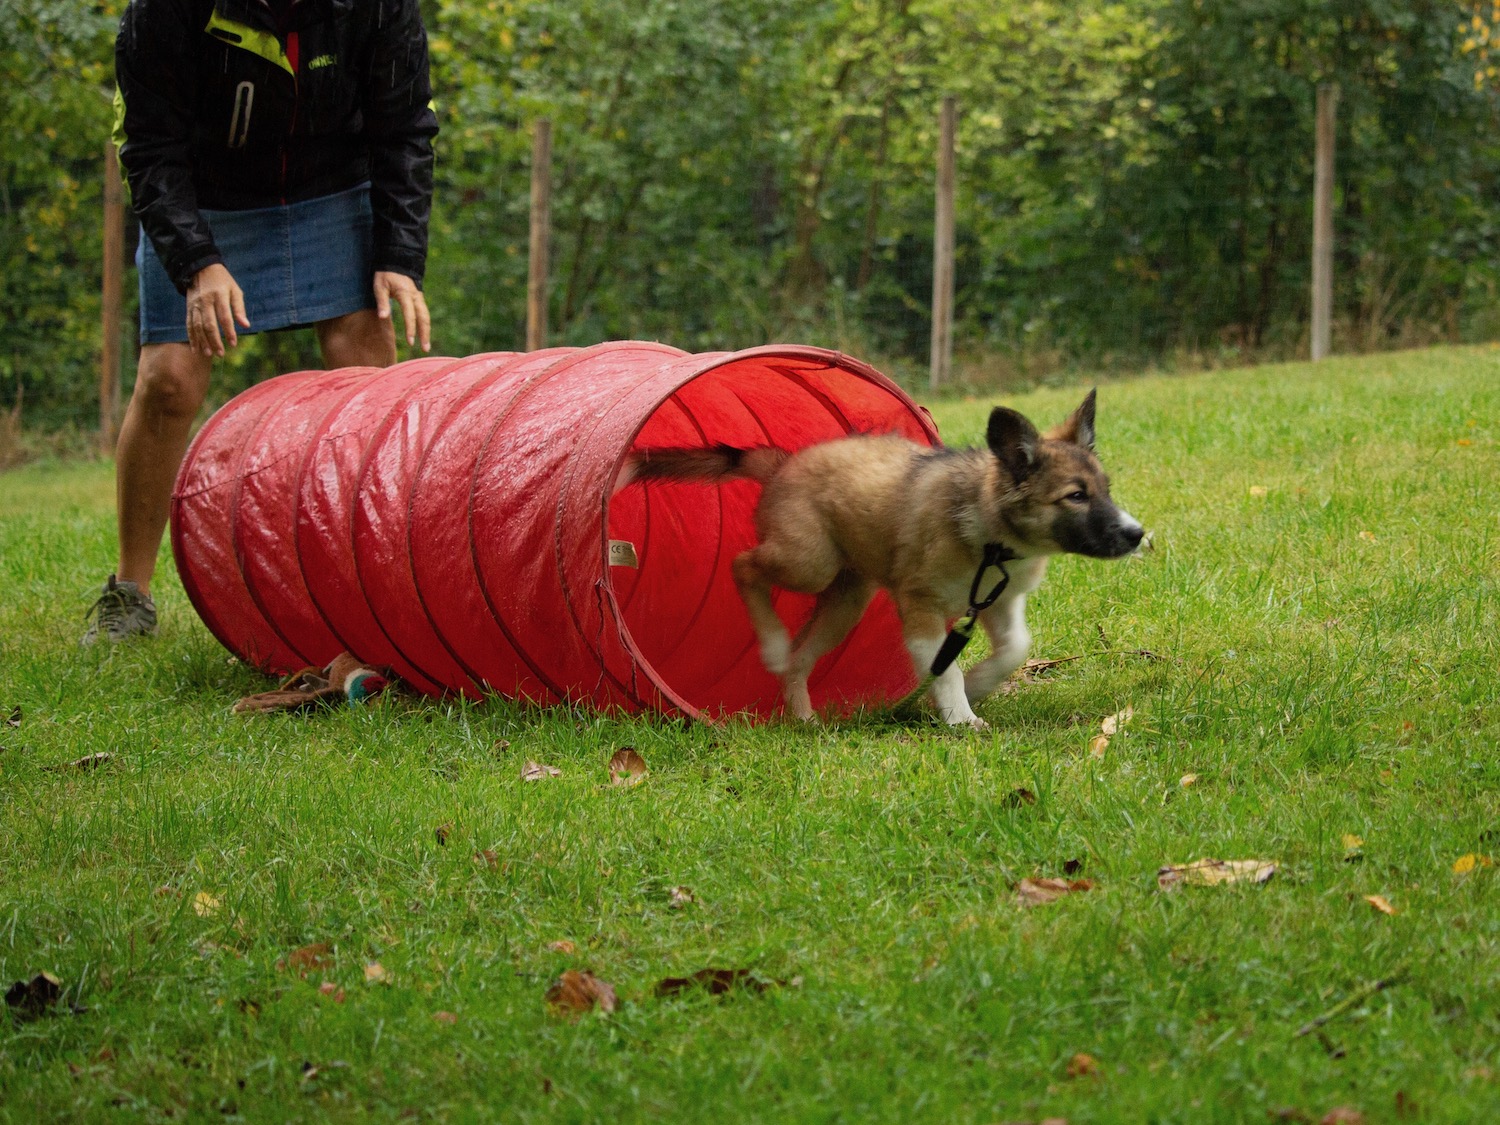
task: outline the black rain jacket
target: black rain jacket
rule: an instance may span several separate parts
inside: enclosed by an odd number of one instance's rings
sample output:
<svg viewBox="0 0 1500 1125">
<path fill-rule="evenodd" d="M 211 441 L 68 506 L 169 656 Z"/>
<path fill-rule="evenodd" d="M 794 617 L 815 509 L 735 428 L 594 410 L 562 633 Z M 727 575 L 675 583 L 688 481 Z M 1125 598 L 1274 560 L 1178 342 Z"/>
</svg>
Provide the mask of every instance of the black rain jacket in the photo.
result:
<svg viewBox="0 0 1500 1125">
<path fill-rule="evenodd" d="M 116 136 L 136 212 L 174 284 L 184 293 L 196 272 L 223 260 L 199 208 L 243 211 L 335 194 L 369 180 L 374 224 L 374 267 L 423 280 L 433 179 L 432 141 L 438 126 L 430 102 L 427 43 L 417 0 L 295 0 L 274 4 L 261 0 L 131 0 L 122 17 L 116 45 Z"/>
</svg>

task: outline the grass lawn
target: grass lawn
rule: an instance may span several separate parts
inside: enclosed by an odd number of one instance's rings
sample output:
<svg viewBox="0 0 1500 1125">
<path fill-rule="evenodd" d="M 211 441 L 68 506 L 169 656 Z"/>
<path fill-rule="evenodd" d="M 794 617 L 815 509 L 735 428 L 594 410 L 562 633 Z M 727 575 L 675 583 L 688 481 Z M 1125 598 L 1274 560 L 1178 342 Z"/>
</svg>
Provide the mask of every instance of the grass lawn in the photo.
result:
<svg viewBox="0 0 1500 1125">
<path fill-rule="evenodd" d="M 1036 658 L 1144 647 L 1163 658 L 1096 657 L 1069 663 L 981 706 L 992 733 L 952 733 L 928 722 L 708 727 L 402 698 L 309 718 L 232 716 L 229 705 L 264 682 L 230 661 L 195 618 L 166 562 L 157 593 L 165 624 L 154 642 L 79 650 L 83 611 L 113 560 L 113 491 L 109 465 L 39 466 L 0 476 L 0 712 L 20 717 L 0 730 L 0 988 L 47 969 L 67 991 L 40 1019 L 0 1014 L 0 1119 L 497 1119 L 535 1121 L 1160 1122 L 1316 1121 L 1343 1105 L 1372 1121 L 1500 1121 L 1500 867 L 1500 708 L 1500 462 L 1500 350 L 1442 350 L 1105 385 L 1100 394 L 1099 445 L 1119 500 L 1155 532 L 1155 553 L 1122 564 L 1061 558 L 1031 606 Z M 1157 889 L 1158 867 L 1207 857 L 1277 861 L 1269 884 Z M 618 1010 L 569 1018 L 550 1013 L 543 994 L 563 970 L 588 968 L 617 990 Z M 656 997 L 656 982 L 705 968 L 748 969 L 773 987 Z M 949 442 L 978 441 L 990 402 L 942 402 L 932 408 Z M 1095 885 L 1044 906 L 1019 904 L 1021 879 L 1066 876 Z M 1008 400 L 1044 425 L 1058 421 L 1080 396 L 1075 387 Z M 650 764 L 645 784 L 612 789 L 605 761 L 629 744 Z M 1305 1037 L 1296 1030 L 1374 981 L 1400 975 Z M 1095 757 L 1100 719 L 1129 705 L 1135 718 Z M 320 966 L 278 965 L 313 942 L 330 947 Z M 97 751 L 113 757 L 94 772 L 54 768 Z M 560 777 L 523 783 L 528 758 L 560 768 Z M 1345 834 L 1362 837 L 1361 859 L 1347 861 Z"/>
</svg>

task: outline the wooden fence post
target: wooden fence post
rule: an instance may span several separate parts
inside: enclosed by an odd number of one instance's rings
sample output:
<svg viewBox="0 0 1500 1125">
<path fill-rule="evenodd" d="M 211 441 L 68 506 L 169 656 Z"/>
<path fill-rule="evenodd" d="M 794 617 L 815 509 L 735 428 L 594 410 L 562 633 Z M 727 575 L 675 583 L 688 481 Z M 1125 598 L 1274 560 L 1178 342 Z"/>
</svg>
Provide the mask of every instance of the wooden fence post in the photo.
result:
<svg viewBox="0 0 1500 1125">
<path fill-rule="evenodd" d="M 103 225 L 100 362 L 99 371 L 99 439 L 101 452 L 107 455 L 113 451 L 116 435 L 120 388 L 122 305 L 122 279 L 124 267 L 124 213 L 122 183 L 116 148 L 112 138 L 105 142 L 103 197 Z"/>
<path fill-rule="evenodd" d="M 944 97 L 941 110 L 939 151 L 937 161 L 930 371 L 930 386 L 936 388 L 947 382 L 951 374 L 953 341 L 954 297 L 954 222 L 956 121 L 956 99 L 950 95 Z"/>
<path fill-rule="evenodd" d="M 1333 224 L 1336 110 L 1340 90 L 1335 83 L 1323 82 L 1317 88 L 1311 310 L 1311 359 L 1316 362 L 1326 357 L 1330 352 L 1332 306 L 1334 233 Z"/>
<path fill-rule="evenodd" d="M 550 235 L 550 196 L 551 124 L 549 119 L 539 119 L 534 126 L 531 183 L 530 235 L 526 345 L 528 352 L 546 347 L 548 329 L 548 282 Z"/>
</svg>

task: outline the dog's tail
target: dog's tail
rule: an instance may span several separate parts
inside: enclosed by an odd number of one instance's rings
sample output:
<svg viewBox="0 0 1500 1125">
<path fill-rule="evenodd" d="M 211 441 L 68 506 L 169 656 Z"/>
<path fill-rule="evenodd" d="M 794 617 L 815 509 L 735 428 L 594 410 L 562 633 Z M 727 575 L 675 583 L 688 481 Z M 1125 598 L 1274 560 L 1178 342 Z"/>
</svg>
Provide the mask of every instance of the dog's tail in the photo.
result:
<svg viewBox="0 0 1500 1125">
<path fill-rule="evenodd" d="M 662 480 L 715 482 L 733 479 L 751 479 L 763 483 L 771 478 L 791 456 L 786 450 L 768 446 L 744 449 L 721 444 L 709 447 L 652 449 L 634 452 L 628 458 L 615 486 L 616 492 L 636 481 Z"/>
</svg>

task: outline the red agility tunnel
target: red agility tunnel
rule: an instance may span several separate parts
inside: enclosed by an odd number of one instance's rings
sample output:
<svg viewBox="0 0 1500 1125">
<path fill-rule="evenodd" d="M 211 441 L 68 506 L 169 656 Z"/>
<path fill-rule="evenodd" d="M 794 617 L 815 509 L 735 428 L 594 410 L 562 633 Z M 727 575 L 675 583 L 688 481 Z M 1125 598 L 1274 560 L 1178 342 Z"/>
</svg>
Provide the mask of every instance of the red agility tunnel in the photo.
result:
<svg viewBox="0 0 1500 1125">
<path fill-rule="evenodd" d="M 730 574 L 731 559 L 755 542 L 753 511 L 760 485 L 645 482 L 614 490 L 629 453 L 666 447 L 773 445 L 790 450 L 853 433 L 900 433 L 928 445 L 938 438 L 926 413 L 877 370 L 847 356 L 811 347 L 769 346 L 733 353 L 689 354 L 655 343 L 617 342 L 587 348 L 407 361 L 390 368 L 293 373 L 262 383 L 236 397 L 209 420 L 190 447 L 173 492 L 172 543 L 183 585 L 206 625 L 231 652 L 265 672 L 325 664 L 344 649 L 432 694 L 452 692 L 711 718 L 738 713 L 764 717 L 779 707 L 779 683 L 760 666 L 756 640 Z M 895 700 L 916 686 L 893 607 L 882 593 L 844 644 L 821 661 L 810 685 L 814 706 L 842 712 Z M 812 598 L 781 592 L 777 608 L 794 632 L 811 612 Z"/>
</svg>

